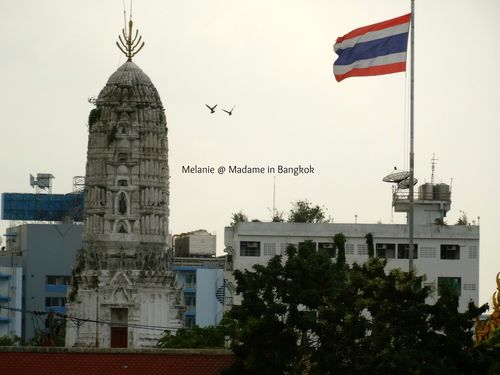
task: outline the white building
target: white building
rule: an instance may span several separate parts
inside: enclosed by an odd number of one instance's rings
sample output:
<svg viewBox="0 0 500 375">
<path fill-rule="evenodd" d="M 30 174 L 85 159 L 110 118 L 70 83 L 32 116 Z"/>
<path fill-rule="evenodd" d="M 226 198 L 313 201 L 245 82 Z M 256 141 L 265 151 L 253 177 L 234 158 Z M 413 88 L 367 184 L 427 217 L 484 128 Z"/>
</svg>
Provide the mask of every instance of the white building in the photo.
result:
<svg viewBox="0 0 500 375">
<path fill-rule="evenodd" d="M 233 303 L 240 303 L 240 297 L 234 293 L 235 282 L 231 270 L 251 269 L 254 264 L 266 264 L 273 255 L 283 254 L 288 244 L 298 245 L 307 240 L 313 241 L 318 249 L 333 247 L 333 236 L 338 233 L 343 233 L 346 237 L 346 262 L 351 263 L 364 263 L 368 258 L 368 252 L 365 236 L 371 232 L 374 239 L 375 255 L 387 259 L 387 269 L 399 268 L 406 271 L 409 269 L 408 251 L 409 247 L 408 225 L 398 224 L 347 224 L 279 223 L 244 222 L 232 227 L 225 227 L 225 244 L 229 269 L 226 276 L 233 292 Z M 434 302 L 439 292 L 439 286 L 445 283 L 450 284 L 459 295 L 459 309 L 464 312 L 470 299 L 477 305 L 479 301 L 479 225 L 440 225 L 451 204 L 450 193 L 443 184 L 431 186 L 424 184 L 419 190 L 419 196 L 415 199 L 414 214 L 414 245 L 416 252 L 414 266 L 418 275 L 424 275 L 423 284 L 432 286 L 435 291 L 428 303 Z M 398 191 L 393 194 L 393 205 L 397 212 L 405 212 L 408 207 L 408 195 Z"/>
</svg>

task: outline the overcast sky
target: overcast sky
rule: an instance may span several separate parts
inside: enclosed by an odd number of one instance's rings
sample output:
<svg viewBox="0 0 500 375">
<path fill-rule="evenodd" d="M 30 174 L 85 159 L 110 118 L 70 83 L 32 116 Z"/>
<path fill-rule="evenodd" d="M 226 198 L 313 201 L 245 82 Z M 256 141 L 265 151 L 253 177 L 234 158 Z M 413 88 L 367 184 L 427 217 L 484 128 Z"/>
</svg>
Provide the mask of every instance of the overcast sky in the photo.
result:
<svg viewBox="0 0 500 375">
<path fill-rule="evenodd" d="M 306 199 L 325 207 L 336 223 L 352 223 L 356 214 L 360 223 L 405 223 L 404 215 L 391 212 L 391 186 L 380 180 L 395 167 L 407 168 L 407 105 L 408 77 L 403 73 L 377 77 L 351 78 L 337 84 L 332 73 L 334 39 L 355 28 L 409 13 L 410 1 L 265 0 L 243 1 L 230 0 L 134 1 L 133 19 L 147 45 L 133 60 L 154 82 L 165 106 L 169 133 L 169 157 L 171 180 L 171 205 L 170 228 L 173 234 L 202 228 L 218 234 L 218 254 L 223 251 L 223 229 L 230 221 L 231 213 L 243 210 L 251 219 L 270 220 L 273 201 L 273 175 L 182 175 L 181 165 L 213 166 L 246 165 L 254 167 L 312 165 L 316 173 L 302 176 L 276 175 L 276 208 L 288 212 L 292 201 Z M 122 0 L 0 1 L 0 32 L 2 43 L 0 62 L 1 102 L 0 192 L 32 192 L 28 174 L 51 173 L 55 176 L 53 193 L 71 192 L 73 176 L 85 175 L 87 139 L 88 97 L 97 96 L 111 74 L 126 60 L 114 44 L 124 24 Z M 495 287 L 495 275 L 500 269 L 500 249 L 496 237 L 500 232 L 499 123 L 500 51 L 498 47 L 500 2 L 495 0 L 416 0 L 415 171 L 420 182 L 430 182 L 432 154 L 437 154 L 435 182 L 452 182 L 452 208 L 446 220 L 454 225 L 462 210 L 481 225 L 480 302 L 489 302 Z M 219 110 L 210 115 L 205 103 L 228 109 L 237 105 L 231 118 Z M 3 233 L 8 221 L 0 224 Z"/>
</svg>

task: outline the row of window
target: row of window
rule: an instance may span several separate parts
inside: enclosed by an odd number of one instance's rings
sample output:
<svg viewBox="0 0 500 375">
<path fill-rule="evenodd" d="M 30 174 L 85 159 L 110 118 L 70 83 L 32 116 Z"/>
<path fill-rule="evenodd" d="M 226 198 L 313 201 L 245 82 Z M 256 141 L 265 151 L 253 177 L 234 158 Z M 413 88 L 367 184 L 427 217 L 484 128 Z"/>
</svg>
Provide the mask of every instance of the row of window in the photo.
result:
<svg viewBox="0 0 500 375">
<path fill-rule="evenodd" d="M 45 306 L 48 307 L 64 307 L 66 304 L 67 303 L 67 299 L 64 297 L 46 297 L 45 300 Z"/>
<path fill-rule="evenodd" d="M 70 285 L 71 283 L 71 276 L 63 276 L 47 275 L 46 278 L 46 284 L 51 285 Z"/>
<path fill-rule="evenodd" d="M 409 259 L 409 244 L 381 243 L 377 243 L 375 247 L 375 256 L 388 259 Z M 248 256 L 257 257 L 261 256 L 261 241 L 240 241 L 240 256 Z M 460 259 L 460 246 L 457 244 L 442 244 L 440 247 L 440 259 L 452 260 L 456 260 Z M 325 251 L 329 253 L 331 257 L 335 257 L 337 252 L 334 243 L 330 242 L 312 242 L 318 251 Z M 420 250 L 420 258 L 437 258 L 437 253 L 436 248 L 422 246 Z M 263 243 L 263 256 L 273 256 L 277 254 L 276 247 L 276 243 Z M 478 250 L 477 246 L 470 246 L 468 259 L 477 259 L 478 254 Z M 368 250 L 366 244 L 358 244 L 358 255 L 368 255 Z M 348 242 L 345 246 L 345 251 L 346 255 L 354 255 L 354 244 Z M 419 258 L 419 248 L 418 244 L 414 244 L 413 259 Z M 280 254 L 284 254 L 288 243 L 281 243 Z M 299 242 L 298 247 L 304 246 L 306 242 Z"/>
<path fill-rule="evenodd" d="M 195 307 L 196 305 L 196 297 L 195 295 L 185 294 L 184 297 L 184 302 L 185 306 L 191 307 Z"/>
</svg>

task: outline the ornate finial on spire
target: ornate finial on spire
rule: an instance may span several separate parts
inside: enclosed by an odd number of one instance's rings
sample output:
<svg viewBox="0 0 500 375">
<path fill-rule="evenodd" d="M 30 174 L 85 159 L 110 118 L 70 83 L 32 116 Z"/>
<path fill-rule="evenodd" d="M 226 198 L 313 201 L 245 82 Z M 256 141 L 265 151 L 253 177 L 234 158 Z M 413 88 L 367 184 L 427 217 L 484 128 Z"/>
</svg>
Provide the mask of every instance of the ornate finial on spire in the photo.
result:
<svg viewBox="0 0 500 375">
<path fill-rule="evenodd" d="M 132 20 L 129 20 L 129 25 L 128 36 L 127 36 L 124 29 L 122 29 L 123 40 L 121 35 L 119 35 L 119 39 L 121 46 L 117 40 L 116 44 L 119 49 L 127 56 L 128 60 L 126 61 L 132 61 L 132 57 L 136 55 L 143 47 L 145 43 L 144 42 L 139 46 L 141 42 L 142 36 L 139 36 L 139 39 L 137 40 L 139 30 L 136 30 L 134 38 L 132 38 L 132 28 L 133 24 Z"/>
</svg>

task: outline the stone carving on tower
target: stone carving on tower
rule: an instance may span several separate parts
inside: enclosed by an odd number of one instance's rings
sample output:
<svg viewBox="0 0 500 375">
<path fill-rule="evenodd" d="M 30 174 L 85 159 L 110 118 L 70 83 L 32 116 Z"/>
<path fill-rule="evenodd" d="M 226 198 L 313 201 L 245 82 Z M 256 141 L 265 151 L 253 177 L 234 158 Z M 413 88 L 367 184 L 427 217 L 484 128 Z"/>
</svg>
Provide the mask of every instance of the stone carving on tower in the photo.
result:
<svg viewBox="0 0 500 375">
<path fill-rule="evenodd" d="M 128 59 L 109 79 L 99 95 L 89 117 L 89 130 L 86 172 L 86 209 L 82 249 L 79 253 L 74 272 L 74 281 L 67 310 L 70 317 L 89 319 L 95 322 L 67 321 L 66 346 L 133 347 L 154 347 L 163 329 L 176 330 L 182 326 L 182 308 L 179 303 L 179 292 L 175 286 L 168 246 L 169 182 L 167 129 L 164 109 L 157 91 L 148 76 L 131 59 L 144 46 L 137 32 L 132 36 L 133 21 L 129 20 L 128 36 L 124 30 L 118 46 Z"/>
</svg>

